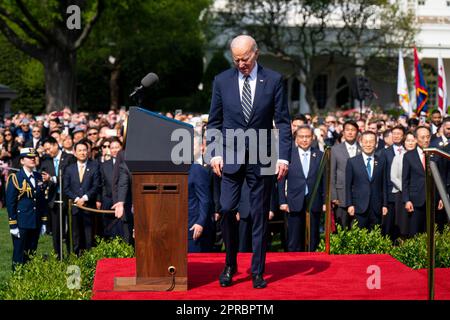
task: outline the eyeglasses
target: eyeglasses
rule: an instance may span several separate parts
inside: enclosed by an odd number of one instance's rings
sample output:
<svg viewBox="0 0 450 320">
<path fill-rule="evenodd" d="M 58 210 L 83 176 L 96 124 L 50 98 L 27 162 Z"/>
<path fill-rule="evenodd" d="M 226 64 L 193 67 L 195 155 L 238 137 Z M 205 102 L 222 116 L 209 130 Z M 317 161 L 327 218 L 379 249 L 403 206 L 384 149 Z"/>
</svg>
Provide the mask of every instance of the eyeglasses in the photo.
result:
<svg viewBox="0 0 450 320">
<path fill-rule="evenodd" d="M 103 149 L 110 148 L 110 145 L 102 145 L 102 147 Z"/>
<path fill-rule="evenodd" d="M 4 135 L 6 136 L 11 136 L 13 135 L 8 133 L 6 134 Z"/>
<path fill-rule="evenodd" d="M 40 130 L 33 130 L 33 133 L 40 133 Z"/>
<path fill-rule="evenodd" d="M 90 132 L 92 133 L 88 133 L 88 136 L 98 135 L 98 133 L 96 132 Z"/>
</svg>

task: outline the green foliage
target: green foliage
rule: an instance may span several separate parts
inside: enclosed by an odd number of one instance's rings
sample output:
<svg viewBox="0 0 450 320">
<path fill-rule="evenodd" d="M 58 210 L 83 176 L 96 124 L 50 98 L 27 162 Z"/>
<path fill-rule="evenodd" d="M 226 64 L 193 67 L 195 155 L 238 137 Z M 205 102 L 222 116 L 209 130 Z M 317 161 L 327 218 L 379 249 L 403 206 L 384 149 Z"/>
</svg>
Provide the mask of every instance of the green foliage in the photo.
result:
<svg viewBox="0 0 450 320">
<path fill-rule="evenodd" d="M 110 108 L 109 85 L 110 75 L 113 65 L 108 61 L 109 55 L 116 59 L 115 68 L 120 68 L 120 104 L 133 106 L 134 102 L 127 96 L 148 72 L 154 72 L 160 76 L 159 83 L 146 92 L 146 98 L 143 104 L 153 109 L 162 110 L 173 110 L 177 108 L 188 110 L 190 106 L 204 103 L 197 95 L 197 88 L 202 79 L 203 71 L 203 40 L 198 17 L 201 11 L 209 5 L 209 0 L 190 1 L 185 0 L 146 1 L 112 0 L 107 2 L 105 11 L 86 43 L 79 51 L 78 75 L 80 108 L 98 110 Z M 167 98 L 181 98 L 184 104 L 167 106 Z"/>
<path fill-rule="evenodd" d="M 332 234 L 330 240 L 330 254 L 379 254 L 388 253 L 392 246 L 392 242 L 388 237 L 381 234 L 379 225 L 370 231 L 362 228 L 358 228 L 356 222 L 350 230 L 343 229 L 338 225 L 336 234 Z M 319 251 L 325 251 L 325 242 L 322 240 L 319 246 Z"/>
<path fill-rule="evenodd" d="M 79 258 L 73 255 L 60 262 L 54 254 L 47 257 L 40 255 L 33 257 L 30 262 L 22 266 L 19 266 L 12 276 L 0 289 L 0 299 L 27 300 L 87 300 L 91 298 L 93 282 L 97 261 L 104 258 L 116 258 L 133 257 L 134 251 L 131 246 L 123 242 L 119 237 L 115 239 L 108 241 L 97 239 L 97 246 L 86 252 Z M 79 289 L 69 289 L 70 279 L 71 274 L 68 269 L 71 265 L 79 267 L 81 280 Z"/>
<path fill-rule="evenodd" d="M 331 234 L 330 241 L 330 254 L 389 254 L 393 257 L 409 267 L 415 269 L 428 268 L 427 249 L 427 237 L 426 233 L 419 234 L 412 238 L 404 240 L 399 240 L 396 246 L 393 246 L 389 238 L 381 234 L 381 230 L 378 226 L 371 230 L 358 228 L 356 224 L 350 230 L 346 230 L 338 226 L 336 234 Z M 450 228 L 447 224 L 442 233 L 435 231 L 436 254 L 435 263 L 436 268 L 450 268 Z M 323 238 L 317 251 L 325 251 L 325 243 Z"/>
<path fill-rule="evenodd" d="M 12 89 L 18 92 L 18 97 L 12 103 L 12 111 L 16 111 L 20 110 L 37 114 L 42 112 L 45 107 L 45 89 L 43 69 L 42 65 L 36 60 L 26 55 L 17 49 L 6 40 L 0 32 L 0 83 L 8 86 Z"/>
</svg>

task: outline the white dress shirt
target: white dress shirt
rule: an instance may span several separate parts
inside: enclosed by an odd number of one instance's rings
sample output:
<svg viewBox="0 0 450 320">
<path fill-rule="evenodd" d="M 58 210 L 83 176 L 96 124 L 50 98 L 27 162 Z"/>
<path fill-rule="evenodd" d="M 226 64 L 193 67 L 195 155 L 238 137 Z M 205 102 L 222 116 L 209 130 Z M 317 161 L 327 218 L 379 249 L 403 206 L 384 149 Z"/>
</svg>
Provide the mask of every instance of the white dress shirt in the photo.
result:
<svg viewBox="0 0 450 320">
<path fill-rule="evenodd" d="M 256 62 L 255 65 L 249 75 L 249 83 L 251 90 L 251 98 L 252 106 L 254 100 L 256 87 L 257 77 L 258 64 Z M 242 93 L 245 79 L 245 76 L 239 70 L 239 78 L 238 76 L 239 81 L 239 85 L 240 97 L 242 97 Z"/>
<path fill-rule="evenodd" d="M 34 176 L 32 172 L 28 171 L 28 169 L 24 167 L 23 168 L 23 169 L 26 175 L 29 179 L 35 189 L 36 185 L 36 184 Z"/>
<path fill-rule="evenodd" d="M 357 147 L 356 142 L 352 144 L 350 144 L 346 141 L 345 140 L 345 145 L 350 157 L 351 158 L 355 156 L 356 156 L 357 151 Z"/>
<path fill-rule="evenodd" d="M 78 173 L 84 166 L 83 180 L 87 172 L 87 161 L 83 163 L 78 161 L 77 160 Z M 89 200 L 88 196 L 86 194 L 82 196 L 81 199 L 83 199 L 85 202 Z M 73 201 L 77 202 L 80 198 L 78 197 Z"/>
</svg>

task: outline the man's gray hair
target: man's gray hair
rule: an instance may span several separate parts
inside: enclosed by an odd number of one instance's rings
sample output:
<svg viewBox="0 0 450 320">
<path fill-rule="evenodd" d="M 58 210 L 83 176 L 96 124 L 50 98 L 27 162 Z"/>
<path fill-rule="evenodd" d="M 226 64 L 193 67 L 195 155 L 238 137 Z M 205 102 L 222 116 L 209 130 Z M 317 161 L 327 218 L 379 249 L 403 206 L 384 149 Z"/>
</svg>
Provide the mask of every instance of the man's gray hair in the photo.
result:
<svg viewBox="0 0 450 320">
<path fill-rule="evenodd" d="M 237 42 L 241 41 L 244 39 L 253 42 L 252 49 L 254 52 L 258 50 L 258 47 L 256 42 L 254 38 L 248 35 L 240 35 L 234 38 L 233 38 L 230 44 L 230 49 L 231 49 L 237 46 Z"/>
</svg>

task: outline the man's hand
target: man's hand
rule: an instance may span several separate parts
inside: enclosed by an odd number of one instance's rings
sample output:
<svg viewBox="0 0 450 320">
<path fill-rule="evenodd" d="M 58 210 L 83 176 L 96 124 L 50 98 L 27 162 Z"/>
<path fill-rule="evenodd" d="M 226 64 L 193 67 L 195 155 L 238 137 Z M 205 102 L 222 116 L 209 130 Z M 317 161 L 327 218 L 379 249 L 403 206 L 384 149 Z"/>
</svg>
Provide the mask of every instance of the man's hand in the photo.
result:
<svg viewBox="0 0 450 320">
<path fill-rule="evenodd" d="M 340 201 L 337 199 L 333 200 L 332 199 L 332 204 L 336 205 L 337 206 L 341 205 L 340 204 Z"/>
<path fill-rule="evenodd" d="M 17 238 L 20 238 L 20 233 L 18 228 L 12 228 L 14 229 L 10 229 L 10 231 L 11 235 Z"/>
<path fill-rule="evenodd" d="M 43 236 L 46 232 L 46 226 L 44 223 L 41 227 L 40 236 Z"/>
<path fill-rule="evenodd" d="M 47 172 L 43 171 L 41 174 L 44 182 L 46 182 L 50 181 L 51 177 Z"/>
<path fill-rule="evenodd" d="M 219 221 L 220 217 L 220 213 L 214 213 L 214 221 Z"/>
<path fill-rule="evenodd" d="M 438 210 L 442 210 L 444 207 L 443 201 L 441 200 L 439 200 L 438 206 Z"/>
<path fill-rule="evenodd" d="M 190 229 L 190 231 L 193 231 L 193 239 L 196 240 L 201 236 L 203 231 L 203 227 L 202 226 L 198 224 L 194 224 Z"/>
<path fill-rule="evenodd" d="M 284 211 L 289 213 L 289 208 L 288 204 L 283 204 L 281 205 L 280 206 L 280 210 Z"/>
<path fill-rule="evenodd" d="M 236 214 L 236 220 L 239 221 L 240 221 L 240 214 L 238 211 Z"/>
<path fill-rule="evenodd" d="M 115 210 L 115 217 L 119 219 L 123 216 L 124 212 L 124 202 L 118 202 L 112 206 L 112 209 Z"/>
<path fill-rule="evenodd" d="M 269 211 L 269 221 L 273 219 L 275 215 L 273 211 Z"/>
<path fill-rule="evenodd" d="M 349 206 L 347 210 L 347 211 L 350 216 L 354 216 L 355 214 L 355 207 L 353 206 Z"/>
<path fill-rule="evenodd" d="M 85 201 L 84 200 L 83 198 L 77 198 L 79 199 L 75 199 L 74 203 L 78 206 L 84 206 Z"/>
<path fill-rule="evenodd" d="M 98 210 L 102 209 L 101 208 L 102 203 L 100 201 L 96 201 L 96 209 Z"/>
<path fill-rule="evenodd" d="M 211 166 L 213 170 L 213 171 L 217 176 L 221 177 L 222 173 L 223 165 L 223 158 L 221 157 L 217 157 L 216 159 L 212 159 L 211 162 Z"/>
<path fill-rule="evenodd" d="M 279 182 L 283 177 L 285 177 L 287 175 L 288 171 L 288 165 L 284 164 L 286 163 L 277 162 L 276 167 L 277 165 L 275 174 L 279 173 L 278 174 L 277 178 Z"/>
<path fill-rule="evenodd" d="M 388 214 L 388 208 L 386 207 L 382 207 L 382 215 L 385 216 Z"/>
<path fill-rule="evenodd" d="M 406 201 L 405 208 L 408 213 L 412 213 L 414 211 L 414 207 L 412 202 L 410 201 L 408 201 L 407 203 Z"/>
</svg>

